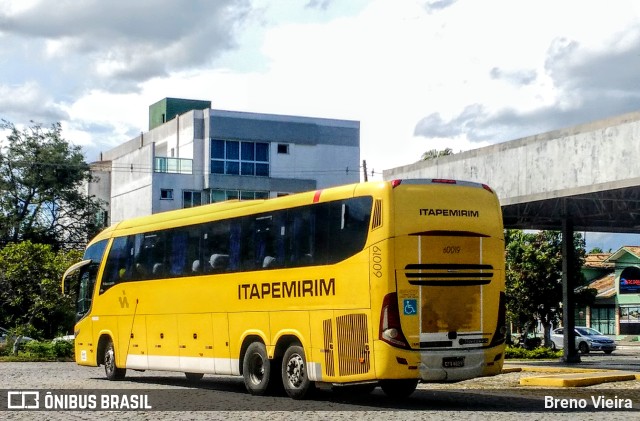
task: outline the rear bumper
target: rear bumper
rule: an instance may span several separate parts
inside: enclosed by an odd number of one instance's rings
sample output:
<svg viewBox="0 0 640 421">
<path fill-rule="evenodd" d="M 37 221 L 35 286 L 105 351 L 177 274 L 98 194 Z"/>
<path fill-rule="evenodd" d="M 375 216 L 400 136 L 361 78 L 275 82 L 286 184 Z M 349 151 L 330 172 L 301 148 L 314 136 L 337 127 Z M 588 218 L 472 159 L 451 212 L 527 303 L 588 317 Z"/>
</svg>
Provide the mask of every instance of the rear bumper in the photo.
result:
<svg viewBox="0 0 640 421">
<path fill-rule="evenodd" d="M 455 382 L 478 377 L 500 374 L 502 370 L 504 351 L 504 345 L 482 349 L 415 350 L 404 350 L 393 347 L 380 341 L 376 341 L 375 351 L 376 355 L 376 379 L 385 379 L 417 378 L 425 382 Z M 445 360 L 447 364 L 465 362 L 457 367 L 445 367 Z"/>
<path fill-rule="evenodd" d="M 419 369 L 421 381 L 430 382 L 453 382 L 465 380 L 483 376 L 499 374 L 502 369 L 503 360 L 501 352 L 496 352 L 495 349 L 487 350 L 480 349 L 476 350 L 420 351 L 421 362 Z M 449 364 L 454 360 L 458 362 L 463 360 L 463 365 L 455 367 L 445 367 L 445 363 L 448 359 Z"/>
</svg>

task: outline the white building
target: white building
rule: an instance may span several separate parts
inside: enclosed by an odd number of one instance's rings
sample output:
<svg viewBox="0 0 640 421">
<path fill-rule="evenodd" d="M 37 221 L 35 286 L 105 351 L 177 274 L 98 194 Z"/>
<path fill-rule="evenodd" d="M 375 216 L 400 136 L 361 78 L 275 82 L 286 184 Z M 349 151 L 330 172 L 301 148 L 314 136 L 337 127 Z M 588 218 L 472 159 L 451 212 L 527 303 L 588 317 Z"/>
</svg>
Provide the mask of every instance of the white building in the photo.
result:
<svg viewBox="0 0 640 421">
<path fill-rule="evenodd" d="M 101 154 L 100 161 L 91 165 L 97 170 L 98 181 L 89 186 L 90 192 L 109 203 L 109 222 L 114 223 L 133 217 L 230 199 L 249 199 L 275 197 L 286 194 L 317 189 L 359 181 L 359 122 L 353 121 L 226 111 L 210 109 L 210 102 L 168 98 L 150 106 L 150 130 L 123 144 Z M 177 116 L 169 120 L 165 116 Z"/>
</svg>

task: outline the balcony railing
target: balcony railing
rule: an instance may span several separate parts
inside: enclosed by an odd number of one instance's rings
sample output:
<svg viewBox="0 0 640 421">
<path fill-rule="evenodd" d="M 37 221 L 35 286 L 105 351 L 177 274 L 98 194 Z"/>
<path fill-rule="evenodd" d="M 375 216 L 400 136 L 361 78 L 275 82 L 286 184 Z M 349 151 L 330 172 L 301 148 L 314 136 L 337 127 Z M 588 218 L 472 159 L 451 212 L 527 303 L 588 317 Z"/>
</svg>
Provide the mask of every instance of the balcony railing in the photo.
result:
<svg viewBox="0 0 640 421">
<path fill-rule="evenodd" d="M 192 174 L 193 168 L 193 160 L 191 159 L 181 158 L 155 157 L 154 166 L 154 172 L 165 173 L 188 174 Z"/>
</svg>

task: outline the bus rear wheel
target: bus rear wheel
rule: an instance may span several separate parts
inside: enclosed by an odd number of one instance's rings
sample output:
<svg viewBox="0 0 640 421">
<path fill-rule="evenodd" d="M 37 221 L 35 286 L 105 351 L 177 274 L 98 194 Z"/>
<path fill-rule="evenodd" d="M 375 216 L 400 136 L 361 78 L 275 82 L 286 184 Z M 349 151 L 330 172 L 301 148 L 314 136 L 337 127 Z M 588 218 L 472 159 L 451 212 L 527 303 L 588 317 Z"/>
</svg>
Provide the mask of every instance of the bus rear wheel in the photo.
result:
<svg viewBox="0 0 640 421">
<path fill-rule="evenodd" d="M 295 344 L 288 347 L 283 357 L 282 364 L 282 381 L 286 392 L 288 396 L 294 399 L 304 399 L 312 387 L 312 384 L 308 376 L 305 354 L 302 346 Z"/>
<path fill-rule="evenodd" d="M 405 398 L 412 394 L 415 390 L 418 383 L 418 379 L 401 379 L 399 380 L 381 380 L 380 383 L 381 388 L 387 396 L 394 398 Z"/>
<path fill-rule="evenodd" d="M 126 368 L 118 368 L 116 364 L 114 345 L 111 339 L 109 339 L 105 347 L 104 358 L 105 373 L 108 380 L 121 380 L 125 378 L 126 372 Z"/>
<path fill-rule="evenodd" d="M 248 347 L 243 360 L 243 374 L 245 386 L 248 392 L 253 395 L 266 395 L 271 377 L 271 365 L 267 354 L 265 345 L 260 342 L 253 342 Z"/>
</svg>

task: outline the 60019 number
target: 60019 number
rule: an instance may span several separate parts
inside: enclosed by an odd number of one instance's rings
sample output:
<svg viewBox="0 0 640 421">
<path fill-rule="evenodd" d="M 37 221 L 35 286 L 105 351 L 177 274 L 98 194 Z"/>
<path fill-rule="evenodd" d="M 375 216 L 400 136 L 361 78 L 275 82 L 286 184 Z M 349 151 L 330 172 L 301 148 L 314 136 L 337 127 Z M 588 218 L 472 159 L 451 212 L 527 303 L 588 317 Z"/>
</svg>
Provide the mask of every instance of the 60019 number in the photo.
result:
<svg viewBox="0 0 640 421">
<path fill-rule="evenodd" d="M 443 253 L 446 254 L 459 254 L 461 251 L 461 247 L 459 246 L 447 246 L 443 248 Z"/>
<path fill-rule="evenodd" d="M 383 276 L 383 264 L 382 249 L 377 246 L 372 246 L 372 256 L 371 260 L 372 266 L 372 272 L 375 277 L 380 278 Z"/>
</svg>

